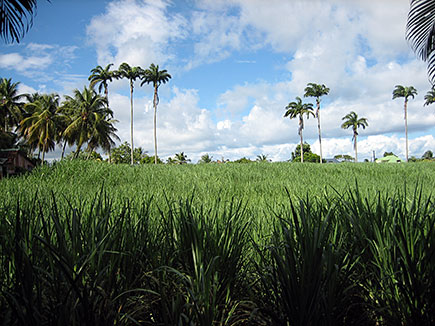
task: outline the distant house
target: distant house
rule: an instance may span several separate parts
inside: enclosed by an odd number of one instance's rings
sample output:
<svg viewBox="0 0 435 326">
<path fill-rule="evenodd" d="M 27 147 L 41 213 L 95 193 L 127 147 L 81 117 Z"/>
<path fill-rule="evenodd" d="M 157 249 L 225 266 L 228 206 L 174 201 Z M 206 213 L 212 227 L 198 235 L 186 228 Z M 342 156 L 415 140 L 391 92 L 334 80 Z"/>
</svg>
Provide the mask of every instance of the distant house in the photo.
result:
<svg viewBox="0 0 435 326">
<path fill-rule="evenodd" d="M 374 162 L 379 163 L 401 163 L 405 161 L 403 160 L 398 157 L 394 155 L 388 155 L 386 156 L 375 160 L 377 161 Z"/>
<path fill-rule="evenodd" d="M 27 171 L 31 171 L 35 166 L 34 160 L 29 159 L 25 153 L 16 148 L 11 149 L 0 149 L 0 179 L 7 176 L 14 175 Z"/>
</svg>

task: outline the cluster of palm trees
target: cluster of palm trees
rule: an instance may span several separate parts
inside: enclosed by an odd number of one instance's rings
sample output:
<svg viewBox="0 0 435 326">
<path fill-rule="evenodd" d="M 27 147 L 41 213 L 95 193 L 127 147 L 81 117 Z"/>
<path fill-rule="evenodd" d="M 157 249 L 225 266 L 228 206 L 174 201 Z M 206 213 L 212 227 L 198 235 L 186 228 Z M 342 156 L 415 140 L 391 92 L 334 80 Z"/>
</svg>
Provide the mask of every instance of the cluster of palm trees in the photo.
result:
<svg viewBox="0 0 435 326">
<path fill-rule="evenodd" d="M 131 151 L 131 166 L 134 162 L 133 154 L 134 150 L 133 134 L 134 126 L 133 92 L 134 90 L 134 83 L 137 79 L 141 80 L 140 86 L 147 84 L 152 84 L 154 92 L 153 100 L 154 116 L 154 136 L 155 164 L 158 164 L 157 147 L 157 107 L 159 102 L 158 89 L 161 84 L 167 83 L 172 76 L 165 70 L 159 70 L 159 66 L 152 63 L 149 68 L 145 70 L 138 66 L 131 67 L 128 63 L 122 63 L 117 70 L 111 71 L 110 69 L 113 64 L 108 64 L 105 68 L 98 66 L 91 70 L 91 75 L 89 79 L 92 87 L 99 84 L 99 93 L 104 89 L 106 99 L 108 99 L 108 82 L 112 82 L 113 79 L 119 79 L 124 78 L 129 80 L 130 88 L 130 121 L 131 129 L 130 133 Z"/>
<path fill-rule="evenodd" d="M 310 115 L 317 118 L 318 126 L 318 131 L 320 150 L 320 164 L 323 160 L 322 143 L 321 131 L 320 116 L 320 107 L 321 97 L 329 94 L 330 89 L 322 84 L 308 83 L 305 89 L 304 97 L 312 97 L 316 98 L 316 105 L 317 107 L 315 113 L 314 112 L 313 103 L 303 103 L 301 97 L 296 97 L 296 101 L 290 103 L 286 106 L 285 111 L 284 117 L 289 117 L 290 119 L 299 118 L 299 126 L 298 133 L 300 137 L 300 148 L 303 148 L 303 136 L 304 122 L 303 117 L 305 114 L 308 120 Z M 301 162 L 303 163 L 305 155 L 301 154 Z"/>
<path fill-rule="evenodd" d="M 154 119 L 155 165 L 158 161 L 157 152 L 156 117 L 158 101 L 158 88 L 161 83 L 166 83 L 171 77 L 166 70 L 160 70 L 158 65 L 151 64 L 149 68 L 145 70 L 139 67 L 131 67 L 126 63 L 122 63 L 117 71 L 109 70 L 114 64 L 109 64 L 105 68 L 98 66 L 92 70 L 89 77 L 90 85 L 82 90 L 75 89 L 72 96 L 66 96 L 62 103 L 59 94 L 18 94 L 19 82 L 13 83 L 11 79 L 1 78 L 0 83 L 0 131 L 4 134 L 11 133 L 14 128 L 31 153 L 38 149 L 38 159 L 42 155 L 42 162 L 44 162 L 45 154 L 54 149 L 56 144 L 63 144 L 62 157 L 63 159 L 66 145 L 76 145 L 75 157 L 78 156 L 84 144 L 88 144 L 86 150 L 89 156 L 99 147 L 110 155 L 110 150 L 115 144 L 115 140 L 119 140 L 114 125 L 117 121 L 113 117 L 113 111 L 109 108 L 108 89 L 108 83 L 116 79 L 127 78 L 130 83 L 131 117 L 131 164 L 133 164 L 133 95 L 134 81 L 139 78 L 142 85 L 152 83 L 154 90 Z M 94 89 L 98 84 L 98 92 Z M 100 94 L 104 91 L 104 96 Z"/>
<path fill-rule="evenodd" d="M 308 118 L 312 116 L 317 118 L 320 150 L 320 162 L 321 164 L 323 159 L 322 150 L 322 144 L 320 118 L 320 108 L 321 96 L 329 94 L 329 88 L 322 84 L 309 83 L 305 89 L 304 97 L 315 97 L 317 108 L 315 114 L 314 112 L 313 103 L 303 103 L 301 97 L 296 97 L 296 101 L 289 103 L 285 108 L 285 112 L 284 117 L 289 117 L 290 119 L 299 118 L 299 127 L 298 132 L 300 139 L 301 149 L 303 146 L 303 136 L 304 122 L 303 118 L 304 114 Z M 393 91 L 393 99 L 400 98 L 404 98 L 405 139 L 406 139 L 405 149 L 406 157 L 406 161 L 407 163 L 409 158 L 408 143 L 408 129 L 407 114 L 408 98 L 414 98 L 417 94 L 417 90 L 412 86 L 408 86 L 396 85 Z M 341 128 L 346 129 L 352 128 L 353 134 L 352 140 L 354 141 L 355 162 L 358 162 L 357 140 L 358 132 L 358 128 L 361 127 L 364 129 L 368 126 L 367 118 L 359 118 L 357 114 L 353 111 L 343 117 L 344 122 L 342 123 Z M 424 97 L 425 101 L 424 105 L 429 105 L 435 102 L 435 88 L 431 88 Z M 301 162 L 303 162 L 303 155 L 301 155 Z"/>
<path fill-rule="evenodd" d="M 54 93 L 50 94 L 18 94 L 19 82 L 13 83 L 11 79 L 1 78 L 0 83 L 0 94 L 1 98 L 0 107 L 1 132 L 5 134 L 12 133 L 13 127 L 31 153 L 38 149 L 38 159 L 42 155 L 42 162 L 44 162 L 45 154 L 55 148 L 56 143 L 63 144 L 62 159 L 67 145 L 77 145 L 76 157 L 79 153 L 85 142 L 90 156 L 97 147 L 110 152 L 110 147 L 115 144 L 114 140 L 120 139 L 114 134 L 117 130 L 114 126 L 113 112 L 108 106 L 106 98 L 101 96 L 91 87 L 84 87 L 83 91 L 76 89 L 73 96 L 65 96 L 65 100 L 61 102 L 60 96 Z"/>
</svg>

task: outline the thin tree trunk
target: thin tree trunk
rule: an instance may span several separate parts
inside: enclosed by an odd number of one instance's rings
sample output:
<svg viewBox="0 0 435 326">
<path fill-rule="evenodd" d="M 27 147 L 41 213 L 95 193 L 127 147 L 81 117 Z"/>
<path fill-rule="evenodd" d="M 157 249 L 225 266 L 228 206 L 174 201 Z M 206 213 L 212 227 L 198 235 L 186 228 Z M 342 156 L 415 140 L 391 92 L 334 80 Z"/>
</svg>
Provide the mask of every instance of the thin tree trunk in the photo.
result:
<svg viewBox="0 0 435 326">
<path fill-rule="evenodd" d="M 79 152 L 80 154 L 81 146 L 82 145 L 79 145 L 76 150 L 75 155 L 74 153 L 74 158 L 78 158 Z"/>
<path fill-rule="evenodd" d="M 405 128 L 406 147 L 406 162 L 408 162 L 408 133 L 407 116 L 407 99 L 405 99 L 404 110 Z"/>
<path fill-rule="evenodd" d="M 130 84 L 130 93 L 131 111 L 131 165 L 135 164 L 134 163 L 133 153 L 134 153 L 133 135 L 133 82 L 131 79 Z"/>
<path fill-rule="evenodd" d="M 108 152 L 108 156 L 109 164 L 111 163 L 111 147 L 109 144 Z"/>
<path fill-rule="evenodd" d="M 317 101 L 317 108 L 316 115 L 318 123 L 318 133 L 319 137 L 320 155 L 320 163 L 321 165 L 323 160 L 322 149 L 322 143 L 321 132 L 320 115 L 320 103 L 318 99 Z"/>
<path fill-rule="evenodd" d="M 65 140 L 62 151 L 61 160 L 65 159 L 64 158 L 64 155 L 67 142 L 66 140 Z"/>
<path fill-rule="evenodd" d="M 303 144 L 303 133 L 302 135 L 303 122 L 302 115 L 300 118 L 300 123 L 299 132 L 300 138 L 301 154 L 301 163 L 305 162 L 304 161 Z"/>
<path fill-rule="evenodd" d="M 87 157 L 87 159 L 88 161 L 91 157 L 93 150 L 93 146 L 89 151 L 89 153 Z"/>
<path fill-rule="evenodd" d="M 359 162 L 358 161 L 357 145 L 357 135 L 355 132 L 354 137 L 354 143 L 355 159 L 355 163 Z"/>
<path fill-rule="evenodd" d="M 156 125 L 157 107 L 157 88 L 155 85 L 154 94 L 154 102 L 153 100 L 154 108 L 154 138 L 155 160 L 155 164 L 157 164 L 157 140 Z"/>
<path fill-rule="evenodd" d="M 42 155 L 42 161 L 41 165 L 44 165 L 45 155 L 45 151 L 43 148 Z"/>
<path fill-rule="evenodd" d="M 105 97 L 107 102 L 107 106 L 109 107 L 108 92 L 108 88 L 109 87 L 105 86 Z"/>
</svg>

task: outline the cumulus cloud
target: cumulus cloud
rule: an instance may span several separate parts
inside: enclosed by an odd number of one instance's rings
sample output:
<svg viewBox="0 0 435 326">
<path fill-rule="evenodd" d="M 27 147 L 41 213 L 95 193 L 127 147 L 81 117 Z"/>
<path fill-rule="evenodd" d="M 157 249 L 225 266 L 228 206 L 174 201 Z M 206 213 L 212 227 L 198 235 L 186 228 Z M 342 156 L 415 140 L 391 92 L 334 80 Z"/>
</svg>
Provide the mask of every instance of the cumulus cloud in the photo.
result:
<svg viewBox="0 0 435 326">
<path fill-rule="evenodd" d="M 87 27 L 87 33 L 90 44 L 96 47 L 99 64 L 104 65 L 111 61 L 117 66 L 123 62 L 127 62 L 131 65 L 147 66 L 154 61 L 165 63 L 173 56 L 168 42 L 184 38 L 186 21 L 180 14 L 169 14 L 167 10 L 170 3 L 164 0 L 118 0 L 109 3 L 104 14 L 94 17 Z"/>
<path fill-rule="evenodd" d="M 60 77 L 55 75 L 60 72 L 58 67 L 66 67 L 71 61 L 75 59 L 75 53 L 78 48 L 75 46 L 65 46 L 34 43 L 30 43 L 23 47 L 22 47 L 20 52 L 12 52 L 0 54 L 0 68 L 6 70 L 15 71 L 22 75 L 23 75 L 39 82 L 44 82 Z M 70 76 L 72 75 L 66 72 L 65 76 Z"/>
</svg>

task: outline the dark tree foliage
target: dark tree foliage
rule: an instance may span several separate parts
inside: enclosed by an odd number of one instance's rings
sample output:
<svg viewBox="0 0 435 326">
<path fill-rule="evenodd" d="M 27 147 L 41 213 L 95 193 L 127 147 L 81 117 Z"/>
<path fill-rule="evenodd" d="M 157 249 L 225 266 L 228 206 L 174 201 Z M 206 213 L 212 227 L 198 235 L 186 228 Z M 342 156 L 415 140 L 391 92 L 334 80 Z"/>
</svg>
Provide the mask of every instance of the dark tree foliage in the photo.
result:
<svg viewBox="0 0 435 326">
<path fill-rule="evenodd" d="M 425 152 L 422 156 L 423 159 L 432 159 L 433 157 L 433 152 L 430 150 L 429 150 Z"/>
<path fill-rule="evenodd" d="M 303 145 L 303 148 L 304 162 L 319 163 L 320 163 L 320 156 L 312 152 L 309 144 L 305 142 Z M 291 161 L 294 162 L 300 162 L 301 158 L 301 147 L 299 143 L 294 151 L 296 152 L 292 152 L 292 157 Z"/>
<path fill-rule="evenodd" d="M 296 147 L 295 151 L 291 153 L 292 157 L 292 161 L 297 157 L 299 157 L 300 159 L 301 153 L 301 147 L 299 143 Z M 304 142 L 303 147 L 303 152 L 304 154 L 308 153 L 312 153 L 310 145 L 306 142 Z"/>
</svg>

